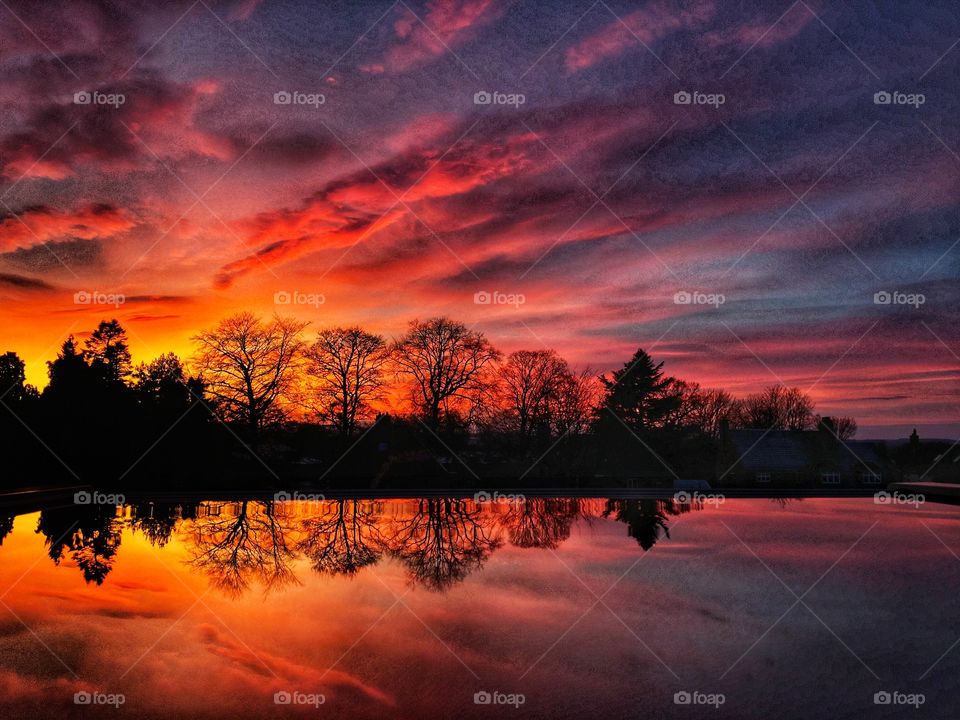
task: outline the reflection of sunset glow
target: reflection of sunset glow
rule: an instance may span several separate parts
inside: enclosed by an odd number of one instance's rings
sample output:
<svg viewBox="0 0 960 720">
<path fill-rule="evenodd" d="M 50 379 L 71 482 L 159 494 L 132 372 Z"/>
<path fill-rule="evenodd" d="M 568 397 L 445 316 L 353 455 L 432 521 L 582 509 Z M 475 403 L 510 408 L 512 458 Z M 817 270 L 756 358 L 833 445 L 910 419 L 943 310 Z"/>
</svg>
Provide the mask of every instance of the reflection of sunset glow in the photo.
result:
<svg viewBox="0 0 960 720">
<path fill-rule="evenodd" d="M 126 694 L 126 712 L 260 717 L 273 712 L 272 693 L 289 688 L 326 695 L 325 712 L 337 717 L 380 717 L 398 707 L 426 718 L 469 703 L 476 685 L 520 690 L 552 717 L 578 695 L 615 714 L 624 682 L 640 683 L 652 708 L 664 705 L 671 674 L 602 607 L 591 612 L 570 628 L 599 595 L 617 583 L 605 600 L 671 668 L 717 677 L 789 606 L 791 599 L 754 554 L 799 594 L 844 556 L 806 600 L 838 634 L 878 669 L 894 672 L 874 642 L 885 645 L 898 630 L 896 623 L 873 624 L 876 617 L 911 617 L 911 635 L 898 638 L 898 671 L 918 674 L 944 650 L 942 632 L 914 614 L 910 590 L 923 585 L 931 618 L 950 607 L 954 594 L 940 592 L 960 581 L 960 566 L 921 521 L 952 547 L 960 544 L 957 508 L 930 505 L 900 510 L 861 500 L 733 500 L 689 514 L 657 501 L 668 531 L 646 555 L 617 513 L 639 523 L 643 507 L 622 501 L 563 499 L 480 506 L 469 500 L 410 500 L 404 499 L 267 504 L 211 501 L 194 506 L 135 505 L 99 518 L 118 532 L 119 543 L 99 586 L 69 552 L 55 565 L 37 527 L 56 524 L 36 513 L 17 517 L 0 550 L 0 587 L 12 587 L 3 600 L 79 677 L 73 677 L 9 612 L 2 625 L 5 645 L 30 663 L 6 664 L 0 676 L 2 702 L 38 717 L 71 705 L 72 692 L 101 688 Z M 810 668 L 847 667 L 845 703 L 859 706 L 848 690 L 859 681 L 856 660 L 811 617 L 797 611 L 768 640 L 799 681 L 829 693 L 832 685 Z M 763 644 L 739 675 L 733 672 L 725 691 L 749 693 L 762 708 L 777 698 L 742 685 L 772 648 Z M 229 538 L 238 518 L 247 523 L 234 541 L 237 556 L 207 554 L 207 565 L 195 560 Z M 960 661 L 948 657 L 927 692 L 932 699 Z M 565 630 L 570 632 L 521 683 L 517 679 Z M 453 544 L 449 551 L 420 553 L 429 540 Z M 573 676 L 567 669 L 574 658 L 585 665 Z M 453 653 L 483 679 L 479 685 Z"/>
</svg>

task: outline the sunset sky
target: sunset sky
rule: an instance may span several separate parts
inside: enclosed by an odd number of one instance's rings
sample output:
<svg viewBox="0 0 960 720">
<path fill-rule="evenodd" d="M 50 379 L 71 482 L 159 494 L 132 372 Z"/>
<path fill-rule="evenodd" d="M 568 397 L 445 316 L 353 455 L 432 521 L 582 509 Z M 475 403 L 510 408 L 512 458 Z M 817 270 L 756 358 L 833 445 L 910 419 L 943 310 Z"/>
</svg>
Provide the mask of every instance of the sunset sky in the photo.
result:
<svg viewBox="0 0 960 720">
<path fill-rule="evenodd" d="M 901 437 L 916 425 L 925 436 L 957 437 L 960 373 L 957 278 L 960 270 L 960 74 L 960 17 L 953 2 L 668 2 L 456 0 L 303 3 L 238 0 L 104 2 L 3 0 L 0 13 L 0 346 L 25 358 L 31 383 L 45 384 L 45 362 L 70 332 L 82 337 L 102 318 L 117 317 L 128 330 L 136 362 L 172 349 L 188 358 L 191 334 L 238 310 L 295 315 L 317 327 L 346 322 L 396 336 L 409 319 L 447 313 L 483 330 L 504 351 L 554 347 L 577 366 L 610 371 L 642 345 L 674 375 L 743 394 L 780 381 L 810 390 L 820 412 L 854 415 L 864 437 Z M 115 294 L 123 304 L 77 304 L 77 293 Z M 701 300 L 722 295 L 720 305 L 675 302 L 684 291 Z M 477 292 L 516 302 L 476 303 Z M 876 293 L 898 293 L 891 304 L 876 304 Z M 692 104 L 677 104 L 677 92 L 697 93 Z M 290 104 L 276 103 L 276 93 L 298 93 Z"/>
</svg>

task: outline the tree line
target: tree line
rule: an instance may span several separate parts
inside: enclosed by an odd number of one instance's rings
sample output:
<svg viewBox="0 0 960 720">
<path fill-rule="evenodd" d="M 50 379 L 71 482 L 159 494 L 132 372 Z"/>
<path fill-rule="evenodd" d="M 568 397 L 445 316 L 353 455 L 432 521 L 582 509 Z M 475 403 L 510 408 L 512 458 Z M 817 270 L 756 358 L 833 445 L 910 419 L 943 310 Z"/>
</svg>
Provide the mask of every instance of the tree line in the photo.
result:
<svg viewBox="0 0 960 720">
<path fill-rule="evenodd" d="M 799 389 L 775 385 L 739 400 L 727 392 L 664 375 L 663 366 L 641 349 L 611 376 L 596 376 L 589 368 L 577 373 L 555 350 L 518 350 L 505 356 L 480 332 L 447 317 L 410 321 L 406 333 L 392 341 L 356 326 L 321 329 L 310 344 L 302 335 L 308 324 L 277 317 L 265 322 L 250 313 L 240 313 L 195 336 L 199 349 L 193 365 L 226 417 L 245 424 L 253 434 L 306 406 L 312 414 L 348 438 L 377 414 L 377 406 L 394 390 L 405 394 L 408 411 L 436 430 L 447 424 L 498 430 L 528 440 L 539 433 L 556 436 L 585 431 L 607 408 L 634 429 L 689 426 L 715 437 L 724 421 L 732 426 L 798 430 L 815 428 L 819 420 L 811 398 Z M 853 418 L 838 418 L 841 436 L 852 437 L 856 430 Z"/>
<path fill-rule="evenodd" d="M 70 335 L 47 367 L 49 382 L 42 392 L 26 383 L 24 362 L 14 351 L 0 355 L 0 401 L 6 408 L 3 437 L 12 444 L 8 457 L 27 447 L 42 455 L 39 445 L 72 472 L 74 462 L 85 468 L 126 464 L 137 450 L 136 465 L 155 468 L 157 451 L 168 453 L 160 469 L 174 463 L 169 454 L 197 453 L 176 466 L 191 464 L 198 473 L 238 453 L 237 444 L 257 447 L 279 430 L 297 424 L 320 426 L 343 443 L 351 442 L 387 412 L 425 429 L 436 438 L 519 454 L 538 452 L 572 438 L 616 438 L 625 431 L 653 444 L 673 446 L 691 441 L 704 448 L 716 442 L 722 428 L 813 429 L 820 423 L 811 397 L 799 389 L 775 385 L 743 398 L 665 374 L 662 363 L 640 348 L 614 373 L 598 375 L 589 368 L 577 371 L 553 349 L 500 352 L 483 333 L 446 316 L 410 321 L 403 335 L 390 339 L 357 326 L 325 327 L 308 336 L 308 323 L 276 316 L 267 319 L 242 311 L 193 336 L 194 352 L 186 361 L 171 352 L 134 367 L 126 331 L 117 320 L 102 321 L 82 344 Z M 836 418 L 833 427 L 841 438 L 850 438 L 857 430 L 853 418 Z"/>
</svg>

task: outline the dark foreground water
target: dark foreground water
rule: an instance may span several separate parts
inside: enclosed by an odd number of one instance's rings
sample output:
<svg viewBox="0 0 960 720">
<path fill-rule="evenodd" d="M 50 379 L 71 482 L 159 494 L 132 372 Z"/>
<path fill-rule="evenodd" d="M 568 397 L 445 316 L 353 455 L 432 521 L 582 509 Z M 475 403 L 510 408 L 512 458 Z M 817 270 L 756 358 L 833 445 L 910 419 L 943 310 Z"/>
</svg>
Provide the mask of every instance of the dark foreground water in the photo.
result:
<svg viewBox="0 0 960 720">
<path fill-rule="evenodd" d="M 955 718 L 960 712 L 960 507 L 876 503 L 871 499 L 738 500 L 694 505 L 659 500 L 533 499 L 494 503 L 441 499 L 352 501 L 152 503 L 119 506 L 71 505 L 0 520 L 0 718 L 215 718 L 313 717 L 318 718 Z"/>
</svg>

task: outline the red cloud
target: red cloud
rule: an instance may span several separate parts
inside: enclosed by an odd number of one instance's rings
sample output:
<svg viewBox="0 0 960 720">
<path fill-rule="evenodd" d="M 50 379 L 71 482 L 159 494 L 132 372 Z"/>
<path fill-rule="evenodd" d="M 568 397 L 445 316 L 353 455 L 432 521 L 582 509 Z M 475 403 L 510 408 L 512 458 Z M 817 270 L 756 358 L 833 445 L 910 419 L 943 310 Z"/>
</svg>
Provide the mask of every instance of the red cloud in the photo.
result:
<svg viewBox="0 0 960 720">
<path fill-rule="evenodd" d="M 229 11 L 228 20 L 247 20 L 261 3 L 261 0 L 239 0 L 234 8 Z"/>
<path fill-rule="evenodd" d="M 73 87 L 68 94 L 40 105 L 29 114 L 22 130 L 0 138 L 0 174 L 9 178 L 40 177 L 57 180 L 75 175 L 80 168 L 93 168 L 99 171 L 131 171 L 155 164 L 156 158 L 177 159 L 189 156 L 200 156 L 228 160 L 237 154 L 232 141 L 196 126 L 194 117 L 203 98 L 219 91 L 219 86 L 215 81 L 201 80 L 186 85 L 153 77 L 123 81 L 115 86 L 89 87 Z M 76 104 L 73 94 L 92 91 L 123 98 L 119 105 Z"/>
<path fill-rule="evenodd" d="M 729 29 L 710 32 L 705 35 L 704 39 L 708 46 L 713 47 L 725 45 L 736 45 L 745 48 L 749 48 L 755 45 L 759 47 L 768 47 L 792 38 L 807 26 L 814 17 L 813 13 L 805 8 L 800 8 L 795 5 L 775 24 L 770 20 L 758 21 Z"/>
<path fill-rule="evenodd" d="M 214 280 L 218 287 L 228 286 L 236 277 L 265 264 L 273 264 L 319 248 L 344 247 L 386 229 L 405 217 L 414 222 L 423 219 L 440 231 L 446 228 L 446 218 L 442 211 L 428 205 L 411 213 L 407 206 L 461 195 L 504 178 L 522 173 L 531 165 L 525 153 L 536 141 L 528 136 L 513 136 L 501 144 L 464 141 L 445 155 L 420 149 L 409 151 L 373 169 L 383 182 L 364 169 L 346 179 L 331 184 L 305 201 L 301 207 L 267 212 L 239 224 L 239 229 L 257 249 L 254 253 L 224 266 Z"/>
<path fill-rule="evenodd" d="M 311 203 L 301 210 L 262 214 L 253 222 L 261 227 L 257 235 L 262 237 L 275 232 L 279 238 L 259 248 L 250 254 L 223 266 L 214 279 L 215 287 L 222 288 L 230 286 L 236 278 L 264 266 L 275 264 L 321 247 L 341 247 L 353 244 L 364 237 L 381 231 L 391 225 L 403 215 L 402 211 L 391 212 L 381 217 L 357 221 L 336 217 L 323 201 Z"/>
<path fill-rule="evenodd" d="M 655 0 L 645 7 L 612 22 L 602 29 L 567 50 L 565 54 L 565 66 L 568 71 L 576 72 L 620 54 L 629 47 L 640 47 L 637 38 L 647 44 L 680 30 L 700 27 L 713 16 L 715 9 L 714 0 L 698 0 L 688 9 L 678 10 L 662 0 Z"/>
<path fill-rule="evenodd" d="M 494 0 L 432 0 L 428 3 L 426 15 L 419 19 L 408 7 L 393 27 L 398 41 L 385 52 L 384 61 L 361 67 L 367 72 L 380 73 L 387 69 L 394 72 L 402 72 L 422 66 L 467 41 L 475 30 L 497 18 L 502 10 Z"/>
<path fill-rule="evenodd" d="M 65 238 L 75 238 L 88 239 L 109 237 L 123 232 L 133 227 L 135 223 L 126 212 L 110 205 L 92 204 L 72 212 L 57 210 L 47 207 L 29 208 L 18 214 L 19 218 L 10 215 L 0 218 L 0 252 L 4 252 L 20 247 L 26 247 L 53 240 Z"/>
<path fill-rule="evenodd" d="M 648 44 L 680 30 L 701 28 L 713 18 L 716 9 L 714 0 L 699 0 L 688 9 L 679 12 L 661 0 L 655 0 L 645 7 L 611 23 L 567 50 L 565 54 L 565 66 L 568 71 L 576 72 L 618 55 L 632 47 L 640 47 L 638 40 Z M 722 30 L 715 30 L 705 34 L 702 39 L 708 47 L 735 45 L 742 48 L 771 46 L 794 37 L 813 20 L 814 14 L 805 8 L 793 7 L 775 24 L 775 18 L 758 19 L 749 23 Z"/>
</svg>

